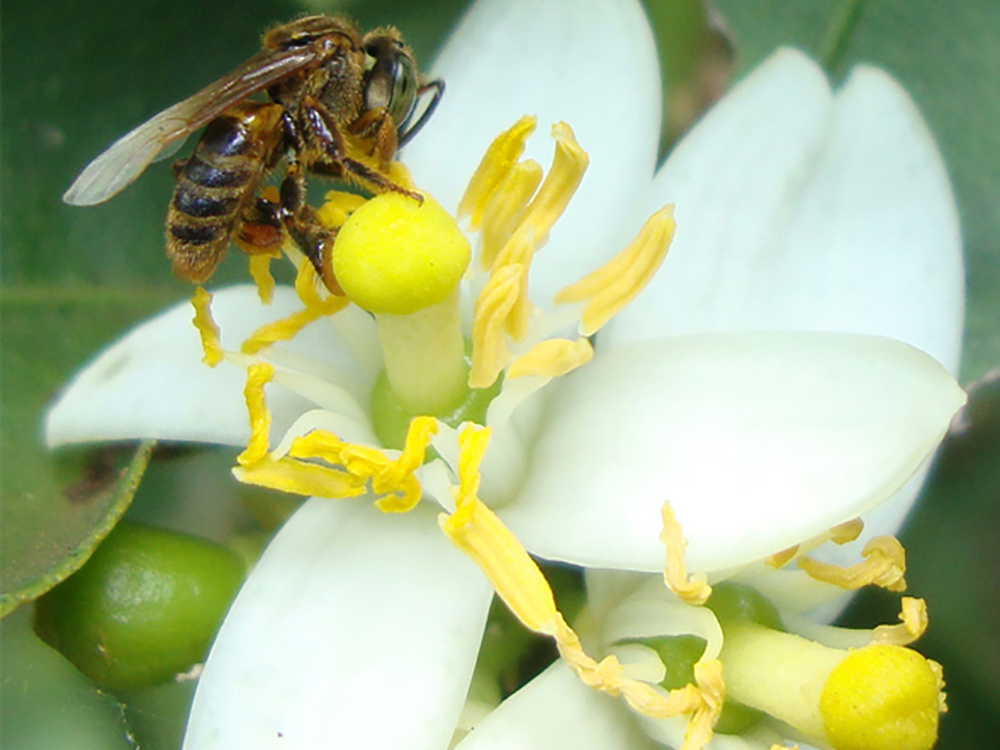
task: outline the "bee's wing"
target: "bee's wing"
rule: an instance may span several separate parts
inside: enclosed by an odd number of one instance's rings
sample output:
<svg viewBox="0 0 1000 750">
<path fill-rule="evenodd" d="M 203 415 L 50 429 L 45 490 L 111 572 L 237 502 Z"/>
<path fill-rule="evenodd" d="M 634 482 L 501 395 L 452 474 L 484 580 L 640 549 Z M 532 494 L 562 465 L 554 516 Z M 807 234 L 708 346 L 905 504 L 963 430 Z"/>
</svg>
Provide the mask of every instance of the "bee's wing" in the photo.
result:
<svg viewBox="0 0 1000 750">
<path fill-rule="evenodd" d="M 86 206 L 102 203 L 118 193 L 137 178 L 158 155 L 173 144 L 177 146 L 191 133 L 209 122 L 230 106 L 262 90 L 309 65 L 317 59 L 318 49 L 312 45 L 284 50 L 265 50 L 217 81 L 185 100 L 161 112 L 119 139 L 87 166 L 63 196 L 64 203 Z"/>
</svg>

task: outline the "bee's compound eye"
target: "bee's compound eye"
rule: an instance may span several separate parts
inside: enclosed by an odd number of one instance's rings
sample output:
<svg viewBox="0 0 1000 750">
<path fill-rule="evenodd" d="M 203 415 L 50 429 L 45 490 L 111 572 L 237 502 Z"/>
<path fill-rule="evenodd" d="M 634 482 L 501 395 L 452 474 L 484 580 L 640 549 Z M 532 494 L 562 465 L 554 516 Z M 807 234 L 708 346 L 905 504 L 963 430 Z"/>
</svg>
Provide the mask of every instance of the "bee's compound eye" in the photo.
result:
<svg viewBox="0 0 1000 750">
<path fill-rule="evenodd" d="M 393 73 L 393 83 L 391 96 L 388 108 L 391 116 L 398 129 L 402 126 L 411 113 L 415 102 L 417 89 L 417 71 L 411 58 L 404 53 L 397 58 Z"/>
</svg>

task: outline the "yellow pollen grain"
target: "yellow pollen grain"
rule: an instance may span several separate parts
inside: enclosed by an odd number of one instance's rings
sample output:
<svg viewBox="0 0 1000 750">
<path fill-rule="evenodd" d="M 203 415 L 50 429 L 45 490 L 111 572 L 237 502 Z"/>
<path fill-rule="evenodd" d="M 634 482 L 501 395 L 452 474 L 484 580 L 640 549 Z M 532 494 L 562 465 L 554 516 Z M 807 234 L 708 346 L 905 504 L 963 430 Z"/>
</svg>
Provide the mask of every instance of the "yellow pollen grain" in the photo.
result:
<svg viewBox="0 0 1000 750">
<path fill-rule="evenodd" d="M 863 561 L 851 566 L 844 567 L 821 562 L 809 557 L 801 557 L 798 561 L 798 566 L 814 579 L 830 583 L 848 590 L 853 590 L 869 585 L 874 585 L 896 592 L 904 591 L 906 587 L 904 576 L 906 568 L 905 561 L 905 552 L 898 540 L 891 536 L 873 537 L 862 550 Z"/>
<path fill-rule="evenodd" d="M 639 294 L 656 273 L 665 258 L 676 229 L 671 203 L 649 218 L 633 241 L 622 251 L 603 266 L 579 281 L 562 289 L 555 297 L 556 304 L 587 302 L 581 317 L 581 334 L 588 336 L 596 332 Z"/>
<path fill-rule="evenodd" d="M 893 625 L 884 625 L 876 627 L 873 632 L 872 643 L 903 646 L 909 645 L 921 637 L 928 627 L 929 622 L 926 604 L 923 599 L 908 597 L 903 597 L 901 602 L 900 623 Z"/>
<path fill-rule="evenodd" d="M 507 370 L 506 375 L 508 379 L 532 375 L 539 375 L 552 378 L 561 376 L 589 362 L 593 357 L 593 348 L 588 339 L 581 338 L 574 341 L 563 339 L 551 339 L 540 342 L 525 354 L 514 360 Z"/>
<path fill-rule="evenodd" d="M 275 286 L 275 281 L 270 269 L 271 261 L 277 256 L 269 253 L 261 253 L 248 256 L 249 270 L 257 288 L 259 298 L 264 305 L 272 303 Z"/>
<path fill-rule="evenodd" d="M 499 135 L 491 144 L 472 177 L 458 207 L 458 216 L 469 216 L 471 227 L 476 230 L 481 224 L 486 207 L 522 154 L 527 139 L 536 127 L 537 118 L 525 115 L 510 128 Z"/>
<path fill-rule="evenodd" d="M 210 367 L 214 367 L 221 362 L 224 356 L 224 351 L 220 342 L 220 331 L 211 314 L 211 304 L 212 296 L 203 287 L 197 286 L 192 301 L 192 305 L 195 311 L 195 315 L 192 322 L 199 333 L 204 354 L 202 361 Z"/>
<path fill-rule="evenodd" d="M 347 472 L 318 464 L 305 462 L 289 457 L 284 457 L 277 460 L 267 460 L 245 467 L 238 466 L 233 469 L 234 476 L 242 483 L 274 489 L 295 495 L 340 499 L 359 496 L 366 491 L 366 485 Z"/>
<path fill-rule="evenodd" d="M 267 363 L 254 363 L 248 369 L 244 395 L 250 421 L 251 435 L 247 447 L 237 458 L 238 464 L 245 467 L 258 463 L 267 456 L 269 436 L 271 424 L 271 414 L 266 404 L 265 386 L 274 377 L 274 367 Z"/>
<path fill-rule="evenodd" d="M 518 300 L 523 281 L 525 267 L 519 263 L 494 269 L 475 303 L 471 336 L 472 340 L 472 359 L 468 382 L 470 388 L 485 388 L 493 384 L 510 359 L 506 336 L 507 321 Z"/>
<path fill-rule="evenodd" d="M 527 211 L 528 204 L 541 182 L 543 174 L 542 167 L 535 161 L 529 160 L 515 164 L 487 205 L 481 222 L 479 260 L 480 268 L 489 269 L 495 264 L 498 254 L 522 222 Z"/>
<path fill-rule="evenodd" d="M 664 502 L 661 508 L 663 528 L 659 537 L 666 550 L 666 560 L 663 575 L 666 586 L 684 602 L 698 606 L 703 605 L 711 595 L 712 590 L 703 574 L 688 576 L 685 554 L 687 541 L 668 501 Z"/>
</svg>

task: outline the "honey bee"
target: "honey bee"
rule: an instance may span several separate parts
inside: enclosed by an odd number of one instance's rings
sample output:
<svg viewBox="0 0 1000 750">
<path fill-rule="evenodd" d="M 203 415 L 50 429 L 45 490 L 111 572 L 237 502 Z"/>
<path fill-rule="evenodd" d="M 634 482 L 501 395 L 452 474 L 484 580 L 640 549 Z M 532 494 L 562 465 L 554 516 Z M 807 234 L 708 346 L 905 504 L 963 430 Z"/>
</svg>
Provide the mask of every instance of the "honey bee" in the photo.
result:
<svg viewBox="0 0 1000 750">
<path fill-rule="evenodd" d="M 176 274 L 197 284 L 209 279 L 232 241 L 249 253 L 273 251 L 281 246 L 284 230 L 305 253 L 330 289 L 337 289 L 327 259 L 336 231 L 320 223 L 305 197 L 306 172 L 350 181 L 375 193 L 393 191 L 422 199 L 389 178 L 389 166 L 399 149 L 423 126 L 440 100 L 445 86 L 441 80 L 425 82 L 398 31 L 390 26 L 362 34 L 346 18 L 313 15 L 274 28 L 263 36 L 262 51 L 222 78 L 183 101 L 163 111 L 119 139 L 87 166 L 62 198 L 68 204 L 86 206 L 105 202 L 134 181 L 159 155 L 168 154 L 192 132 L 207 125 L 191 156 L 172 165 L 177 182 L 165 224 L 167 253 Z M 263 178 L 284 159 L 287 166 L 276 200 L 257 194 Z M 433 95 L 422 114 L 414 121 L 417 99 L 430 91 Z M 253 101 L 249 97 L 265 91 L 269 101 Z"/>
</svg>

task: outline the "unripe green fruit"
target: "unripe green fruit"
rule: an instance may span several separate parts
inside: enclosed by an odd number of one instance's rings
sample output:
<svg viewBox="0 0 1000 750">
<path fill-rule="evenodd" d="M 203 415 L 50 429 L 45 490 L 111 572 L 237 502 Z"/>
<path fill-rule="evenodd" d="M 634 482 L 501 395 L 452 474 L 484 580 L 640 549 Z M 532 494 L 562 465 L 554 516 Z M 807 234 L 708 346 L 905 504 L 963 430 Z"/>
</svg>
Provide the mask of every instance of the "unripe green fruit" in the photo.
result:
<svg viewBox="0 0 1000 750">
<path fill-rule="evenodd" d="M 121 523 L 115 528 L 82 569 L 37 601 L 35 628 L 40 637 L 63 654 L 98 685 L 117 691 L 161 683 L 203 660 L 216 631 L 244 577 L 245 569 L 239 557 L 227 549 L 203 539 L 148 527 Z"/>
</svg>

